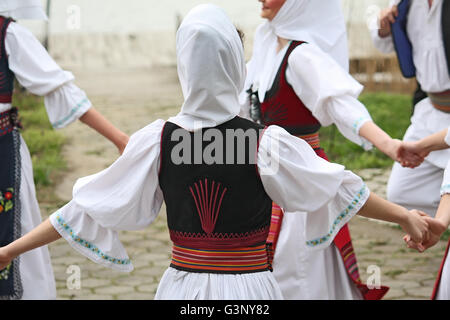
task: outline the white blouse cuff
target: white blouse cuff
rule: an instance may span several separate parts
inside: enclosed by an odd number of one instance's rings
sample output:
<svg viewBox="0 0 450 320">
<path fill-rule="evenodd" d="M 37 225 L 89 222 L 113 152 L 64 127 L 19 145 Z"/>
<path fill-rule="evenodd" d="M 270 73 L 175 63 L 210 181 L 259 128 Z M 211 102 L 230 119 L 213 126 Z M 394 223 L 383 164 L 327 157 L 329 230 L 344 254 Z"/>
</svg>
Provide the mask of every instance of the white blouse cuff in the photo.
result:
<svg viewBox="0 0 450 320">
<path fill-rule="evenodd" d="M 374 46 L 381 52 L 385 54 L 387 54 L 392 53 L 395 49 L 392 36 L 388 36 L 384 38 L 381 38 L 378 33 L 378 29 L 372 29 L 370 31 Z"/>
<path fill-rule="evenodd" d="M 337 197 L 326 206 L 320 209 L 316 212 L 309 213 L 306 221 L 315 219 L 315 214 L 318 219 L 322 213 L 322 216 L 329 215 L 329 228 L 328 232 L 318 234 L 316 226 L 320 226 L 320 225 L 307 222 L 307 239 L 306 243 L 309 249 L 322 249 L 327 247 L 331 244 L 335 237 L 342 227 L 350 221 L 360 210 L 366 202 L 370 195 L 370 191 L 363 181 L 359 188 L 359 190 L 355 192 L 349 192 L 352 190 L 357 190 L 354 184 L 347 187 L 344 184 L 339 191 Z"/>
<path fill-rule="evenodd" d="M 80 211 L 76 204 L 72 201 L 64 207 L 54 213 L 49 217 L 50 221 L 55 229 L 74 249 L 94 262 L 109 268 L 124 272 L 132 272 L 133 266 L 129 258 L 118 237 L 117 232 L 102 227 L 85 213 Z"/>
<path fill-rule="evenodd" d="M 442 186 L 440 190 L 441 197 L 442 196 L 446 194 L 450 194 L 450 184 L 446 184 Z"/>
<path fill-rule="evenodd" d="M 353 126 L 354 134 L 358 136 L 360 141 L 359 140 L 359 145 L 366 151 L 370 150 L 373 148 L 373 144 L 371 142 L 364 138 L 360 136 L 359 132 L 362 126 L 368 122 L 370 121 L 374 121 L 369 117 L 361 117 L 354 122 Z"/>
<path fill-rule="evenodd" d="M 80 118 L 84 114 L 92 107 L 91 102 L 83 91 L 70 82 L 58 88 L 46 96 L 44 100 L 48 115 L 51 123 L 54 128 L 57 129 L 63 128 Z"/>
</svg>

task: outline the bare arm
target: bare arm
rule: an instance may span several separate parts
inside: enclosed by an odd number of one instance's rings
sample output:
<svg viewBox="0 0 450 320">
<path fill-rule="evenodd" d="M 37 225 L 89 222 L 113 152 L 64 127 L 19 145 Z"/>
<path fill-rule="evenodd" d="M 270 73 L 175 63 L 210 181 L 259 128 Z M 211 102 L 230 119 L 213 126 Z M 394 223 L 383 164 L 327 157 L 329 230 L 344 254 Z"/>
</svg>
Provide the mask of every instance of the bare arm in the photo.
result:
<svg viewBox="0 0 450 320">
<path fill-rule="evenodd" d="M 423 152 L 427 152 L 427 154 L 433 151 L 441 150 L 446 149 L 450 147 L 445 141 L 445 138 L 448 132 L 448 129 L 444 129 L 444 130 L 424 138 L 418 141 L 418 146 Z"/>
<path fill-rule="evenodd" d="M 414 210 L 409 211 L 403 207 L 385 200 L 373 193 L 371 193 L 368 200 L 358 213 L 360 215 L 366 217 L 395 223 L 399 224 L 406 233 L 410 234 L 412 238 L 416 240 L 416 242 L 422 242 L 423 239 L 427 239 L 428 235 L 428 224 L 418 211 Z"/>
<path fill-rule="evenodd" d="M 93 108 L 90 108 L 84 115 L 80 117 L 80 121 L 92 128 L 116 145 L 118 149 L 120 154 L 122 154 L 128 142 L 129 138 L 126 134 L 119 130 L 113 125 L 97 111 Z"/>
<path fill-rule="evenodd" d="M 375 147 L 390 157 L 394 160 L 396 159 L 396 153 L 395 148 L 402 142 L 393 139 L 384 131 L 373 122 L 372 121 L 368 121 L 360 128 L 359 135 L 364 138 L 371 142 Z"/>
<path fill-rule="evenodd" d="M 13 259 L 22 254 L 29 251 L 34 249 L 48 244 L 57 240 L 61 237 L 59 233 L 55 230 L 51 223 L 49 219 L 47 219 L 34 229 L 22 237 L 4 247 L 0 247 L 0 270 L 6 267 Z"/>
</svg>

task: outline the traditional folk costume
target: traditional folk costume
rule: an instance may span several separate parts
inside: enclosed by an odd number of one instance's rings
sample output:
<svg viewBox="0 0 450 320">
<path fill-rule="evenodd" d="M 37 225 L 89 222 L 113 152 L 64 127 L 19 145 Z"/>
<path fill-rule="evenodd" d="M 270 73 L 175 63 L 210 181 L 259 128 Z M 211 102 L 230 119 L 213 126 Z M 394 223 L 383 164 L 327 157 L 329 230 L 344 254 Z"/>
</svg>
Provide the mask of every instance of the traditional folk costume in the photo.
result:
<svg viewBox="0 0 450 320">
<path fill-rule="evenodd" d="M 448 255 L 450 247 L 450 239 L 441 265 L 436 281 L 434 289 L 432 295 L 432 299 L 443 300 L 450 300 L 450 260 Z M 450 194 L 450 159 L 449 159 L 444 175 L 440 191 L 440 195 Z M 450 146 L 450 126 L 448 132 L 445 138 L 445 142 Z"/>
<path fill-rule="evenodd" d="M 131 271 L 133 266 L 117 235 L 119 230 L 143 229 L 155 220 L 164 201 L 166 205 L 168 225 L 173 246 L 172 262 L 161 279 L 155 299 L 283 299 L 282 294 L 270 268 L 266 246 L 271 217 L 272 199 L 292 212 L 305 211 L 306 238 L 316 249 L 329 246 L 338 231 L 365 203 L 370 193 L 361 179 L 339 165 L 329 163 L 317 156 L 307 143 L 277 126 L 263 127 L 240 117 L 239 93 L 244 87 L 246 69 L 242 43 L 234 26 L 224 12 L 214 5 L 202 5 L 195 8 L 186 16 L 177 33 L 178 72 L 185 101 L 179 114 L 167 121 L 157 120 L 132 136 L 122 156 L 108 168 L 97 174 L 78 180 L 74 187 L 73 200 L 49 217 L 52 225 L 75 249 L 95 262 L 120 271 Z M 255 133 L 255 143 L 246 143 L 245 162 L 236 164 L 238 146 L 233 142 L 230 149 L 222 138 L 229 131 Z M 214 144 L 220 148 L 215 151 L 215 161 L 210 163 L 201 156 Z M 187 143 L 187 149 L 179 149 L 182 136 L 195 143 Z M 200 162 L 195 147 L 200 134 Z M 212 132 L 220 134 L 213 139 L 205 136 Z M 178 163 L 179 156 L 185 160 Z"/>
<path fill-rule="evenodd" d="M 47 19 L 39 0 L 18 1 L 2 0 L 0 4 L 0 154 L 0 246 L 6 245 L 27 233 L 41 223 L 41 214 L 36 198 L 31 158 L 27 147 L 19 132 L 19 126 L 17 109 L 12 107 L 13 82 L 14 78 L 31 93 L 45 97 L 45 104 L 49 118 L 55 128 L 61 128 L 76 120 L 92 106 L 84 93 L 73 84 L 74 76 L 70 73 L 62 70 L 51 58 L 39 42 L 27 29 L 15 23 L 13 19 Z M 27 253 L 16 259 L 5 269 L 0 272 L 0 299 L 56 299 L 56 288 L 49 253 L 46 246 Z"/>
<path fill-rule="evenodd" d="M 363 87 L 348 74 L 348 54 L 345 25 L 339 1 L 329 1 L 287 0 L 274 19 L 261 25 L 256 31 L 253 57 L 248 64 L 248 75 L 244 92 L 241 94 L 242 114 L 266 125 L 278 125 L 309 143 L 317 154 L 327 160 L 325 153 L 320 147 L 319 130 L 322 125 L 327 126 L 334 123 L 345 137 L 367 149 L 372 147 L 368 141 L 359 136 L 358 132 L 362 125 L 372 120 L 366 109 L 357 99 Z M 279 203 L 274 204 L 271 231 L 268 241 L 275 251 L 273 267 L 275 276 L 286 299 L 380 299 L 386 293 L 387 288 L 369 290 L 361 281 L 348 227 L 343 227 L 331 246 L 322 251 L 312 251 L 307 249 L 314 245 L 304 240 L 309 228 L 305 223 L 307 214 L 293 211 Z M 277 54 L 277 36 L 292 41 Z M 307 201 L 315 201 L 313 197 Z"/>
<path fill-rule="evenodd" d="M 378 30 L 372 30 L 372 36 L 375 45 L 381 52 L 388 53 L 396 50 L 403 74 L 407 77 L 415 76 L 428 97 L 417 104 L 410 125 L 405 134 L 403 141 L 416 141 L 447 128 L 450 123 L 450 0 L 434 0 L 430 9 L 428 1 L 391 1 L 391 5 L 398 4 L 399 16 L 396 22 L 392 27 L 393 36 L 382 38 L 378 37 Z M 388 183 L 387 194 L 389 200 L 409 208 L 421 209 L 434 217 L 440 200 L 439 192 L 445 167 L 450 156 L 450 150 L 443 150 L 431 153 L 419 167 L 413 169 L 403 168 L 400 164 L 395 163 Z"/>
</svg>

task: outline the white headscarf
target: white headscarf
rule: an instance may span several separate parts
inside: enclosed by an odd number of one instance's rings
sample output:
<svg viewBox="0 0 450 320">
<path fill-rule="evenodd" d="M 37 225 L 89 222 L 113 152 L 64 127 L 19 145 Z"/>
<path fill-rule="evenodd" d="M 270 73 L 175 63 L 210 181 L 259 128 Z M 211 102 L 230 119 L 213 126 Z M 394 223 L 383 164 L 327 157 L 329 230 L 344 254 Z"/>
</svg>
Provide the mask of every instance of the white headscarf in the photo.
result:
<svg viewBox="0 0 450 320">
<path fill-rule="evenodd" d="M 0 0 L 0 16 L 17 20 L 25 19 L 36 20 L 49 20 L 42 6 L 41 0 Z"/>
<path fill-rule="evenodd" d="M 249 63 L 248 75 L 245 87 L 247 89 L 255 82 L 259 82 L 259 97 L 262 102 L 270 84 L 260 81 L 263 76 L 261 71 L 266 61 L 267 54 L 277 45 L 277 37 L 297 41 L 304 41 L 314 44 L 337 61 L 347 71 L 349 67 L 347 37 L 346 28 L 340 0 L 287 0 L 272 21 L 267 21 L 260 25 L 256 31 L 253 50 L 253 56 Z"/>
<path fill-rule="evenodd" d="M 240 108 L 238 97 L 244 86 L 246 73 L 246 67 L 242 42 L 235 27 L 224 11 L 215 5 L 205 4 L 196 7 L 190 11 L 183 21 L 177 33 L 176 42 L 178 73 L 185 101 L 178 115 L 168 120 L 190 131 L 219 125 L 233 118 L 239 114 Z"/>
</svg>

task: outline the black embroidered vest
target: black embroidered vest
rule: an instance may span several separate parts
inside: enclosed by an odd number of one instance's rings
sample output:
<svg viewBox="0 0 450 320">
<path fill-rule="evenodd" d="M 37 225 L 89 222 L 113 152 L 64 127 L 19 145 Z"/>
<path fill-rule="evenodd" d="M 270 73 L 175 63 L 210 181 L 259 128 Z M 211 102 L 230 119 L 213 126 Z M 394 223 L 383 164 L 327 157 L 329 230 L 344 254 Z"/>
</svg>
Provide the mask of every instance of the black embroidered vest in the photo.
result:
<svg viewBox="0 0 450 320">
<path fill-rule="evenodd" d="M 12 98 L 14 82 L 14 73 L 9 69 L 8 58 L 5 47 L 5 40 L 7 29 L 9 25 L 12 21 L 12 19 L 6 18 L 0 16 L 0 103 L 12 103 Z"/>
<path fill-rule="evenodd" d="M 167 208 L 167 216 L 171 239 L 175 245 L 206 249 L 232 248 L 262 245 L 266 242 L 270 225 L 272 201 L 264 190 L 256 164 L 257 148 L 264 127 L 239 117 L 235 118 L 214 128 L 200 130 L 195 133 L 189 132 L 170 122 L 166 122 L 162 133 L 159 181 Z M 248 137 L 242 140 L 230 138 L 234 134 L 242 136 L 245 131 Z M 180 151 L 181 142 L 184 140 L 186 148 Z M 208 155 L 214 157 L 215 161 L 208 160 Z M 185 161 L 180 163 L 180 154 Z M 211 151 L 214 145 L 216 151 Z"/>
</svg>

